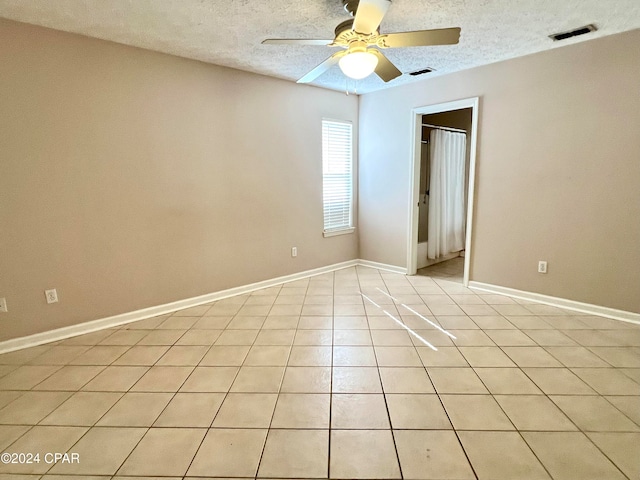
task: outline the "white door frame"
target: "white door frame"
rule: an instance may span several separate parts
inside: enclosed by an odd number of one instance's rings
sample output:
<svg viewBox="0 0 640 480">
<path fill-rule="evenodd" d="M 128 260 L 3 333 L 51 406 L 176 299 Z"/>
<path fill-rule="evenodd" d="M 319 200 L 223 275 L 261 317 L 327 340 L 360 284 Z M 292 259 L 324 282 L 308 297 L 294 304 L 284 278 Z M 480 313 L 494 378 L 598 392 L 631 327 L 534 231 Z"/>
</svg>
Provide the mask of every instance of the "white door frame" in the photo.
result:
<svg viewBox="0 0 640 480">
<path fill-rule="evenodd" d="M 409 192 L 408 242 L 407 251 L 407 275 L 415 275 L 417 270 L 417 253 L 419 209 L 420 163 L 422 128 L 422 115 L 439 113 L 468 108 L 472 108 L 472 118 L 469 175 L 464 266 L 463 284 L 468 287 L 471 258 L 471 245 L 474 205 L 475 167 L 476 161 L 479 96 L 466 99 L 415 108 L 411 112 L 412 137 L 411 160 L 411 181 Z"/>
</svg>

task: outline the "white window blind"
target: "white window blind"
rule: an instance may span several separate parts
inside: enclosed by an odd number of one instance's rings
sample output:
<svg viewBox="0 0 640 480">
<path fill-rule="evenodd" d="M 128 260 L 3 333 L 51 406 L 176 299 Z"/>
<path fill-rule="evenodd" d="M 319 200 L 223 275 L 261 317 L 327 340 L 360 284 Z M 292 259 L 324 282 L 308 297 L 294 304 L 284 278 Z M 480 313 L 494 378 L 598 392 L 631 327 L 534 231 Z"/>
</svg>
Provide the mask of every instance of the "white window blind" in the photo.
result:
<svg viewBox="0 0 640 480">
<path fill-rule="evenodd" d="M 353 153 L 352 142 L 352 124 L 348 122 L 322 120 L 323 192 L 324 228 L 325 234 L 353 228 L 353 196 L 352 157 Z"/>
</svg>

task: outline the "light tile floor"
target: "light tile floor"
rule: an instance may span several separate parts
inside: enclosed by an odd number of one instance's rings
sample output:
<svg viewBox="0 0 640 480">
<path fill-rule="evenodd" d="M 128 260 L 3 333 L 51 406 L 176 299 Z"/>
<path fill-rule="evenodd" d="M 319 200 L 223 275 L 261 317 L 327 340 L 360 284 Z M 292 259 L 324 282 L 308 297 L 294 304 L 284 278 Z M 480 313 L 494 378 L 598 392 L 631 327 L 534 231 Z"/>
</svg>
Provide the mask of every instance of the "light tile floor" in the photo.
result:
<svg viewBox="0 0 640 480">
<path fill-rule="evenodd" d="M 463 281 L 464 261 L 464 257 L 456 257 L 418 270 L 416 275 L 427 276 L 432 278 L 445 279 L 453 282 L 462 283 Z"/>
<path fill-rule="evenodd" d="M 494 295 L 480 294 L 449 280 L 420 276 L 410 277 L 357 267 L 294 282 L 51 344 L 0 355 L 0 452 L 41 454 L 39 464 L 0 463 L 0 478 L 108 478 L 137 477 L 459 479 L 640 479 L 640 326 Z M 47 463 L 46 452 L 78 453 L 81 463 Z"/>
</svg>

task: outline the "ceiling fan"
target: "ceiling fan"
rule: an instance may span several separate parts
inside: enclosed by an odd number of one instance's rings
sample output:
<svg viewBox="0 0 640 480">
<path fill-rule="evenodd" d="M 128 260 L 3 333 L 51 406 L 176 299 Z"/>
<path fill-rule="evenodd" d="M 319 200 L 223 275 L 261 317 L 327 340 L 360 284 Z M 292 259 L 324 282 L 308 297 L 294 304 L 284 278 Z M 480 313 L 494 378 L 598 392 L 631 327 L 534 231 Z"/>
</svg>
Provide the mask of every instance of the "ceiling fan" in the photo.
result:
<svg viewBox="0 0 640 480">
<path fill-rule="evenodd" d="M 375 72 L 386 83 L 403 74 L 379 49 L 403 47 L 445 45 L 458 44 L 461 28 L 451 28 L 383 34 L 379 31 L 380 24 L 391 4 L 391 0 L 342 0 L 344 7 L 354 18 L 340 23 L 335 30 L 334 40 L 316 39 L 266 39 L 261 44 L 314 45 L 324 45 L 342 48 L 297 81 L 297 83 L 310 83 L 337 63 L 345 75 L 354 79 L 362 79 Z"/>
</svg>

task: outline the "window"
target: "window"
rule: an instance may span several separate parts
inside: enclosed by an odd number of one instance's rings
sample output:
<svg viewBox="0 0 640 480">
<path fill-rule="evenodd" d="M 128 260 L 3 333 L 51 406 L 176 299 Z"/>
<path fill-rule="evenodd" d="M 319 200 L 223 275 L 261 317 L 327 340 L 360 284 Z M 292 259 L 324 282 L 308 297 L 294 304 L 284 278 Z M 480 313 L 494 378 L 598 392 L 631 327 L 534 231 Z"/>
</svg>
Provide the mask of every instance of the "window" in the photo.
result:
<svg viewBox="0 0 640 480">
<path fill-rule="evenodd" d="M 322 125 L 323 190 L 324 235 L 328 236 L 353 232 L 353 176 L 352 159 L 353 155 L 352 136 L 352 123 L 343 121 L 323 120 Z"/>
</svg>

